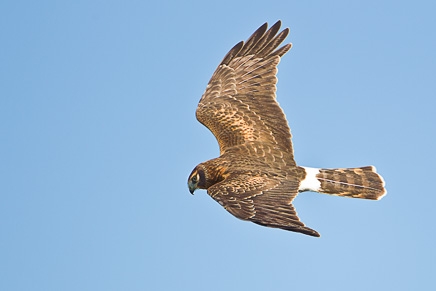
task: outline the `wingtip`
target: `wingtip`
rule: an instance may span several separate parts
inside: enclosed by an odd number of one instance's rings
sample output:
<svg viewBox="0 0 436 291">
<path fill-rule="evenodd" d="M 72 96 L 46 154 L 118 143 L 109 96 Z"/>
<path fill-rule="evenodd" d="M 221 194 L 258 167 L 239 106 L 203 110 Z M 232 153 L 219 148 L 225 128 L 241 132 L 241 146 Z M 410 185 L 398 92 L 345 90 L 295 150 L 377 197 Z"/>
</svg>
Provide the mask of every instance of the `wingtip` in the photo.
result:
<svg viewBox="0 0 436 291">
<path fill-rule="evenodd" d="M 234 46 L 233 47 L 227 54 L 223 59 L 220 64 L 221 65 L 226 65 L 240 52 L 244 45 L 244 41 L 240 41 Z"/>
<path fill-rule="evenodd" d="M 303 231 L 298 231 L 300 232 L 307 235 L 314 237 L 321 237 L 321 235 L 315 230 L 305 226 L 302 230 Z"/>
<path fill-rule="evenodd" d="M 262 35 L 265 33 L 268 27 L 268 22 L 266 22 L 260 26 L 253 34 L 254 35 L 258 33 L 260 33 Z"/>
<path fill-rule="evenodd" d="M 274 26 L 278 25 L 280 27 L 282 23 L 283 22 L 279 19 L 278 19 L 273 26 Z"/>
</svg>

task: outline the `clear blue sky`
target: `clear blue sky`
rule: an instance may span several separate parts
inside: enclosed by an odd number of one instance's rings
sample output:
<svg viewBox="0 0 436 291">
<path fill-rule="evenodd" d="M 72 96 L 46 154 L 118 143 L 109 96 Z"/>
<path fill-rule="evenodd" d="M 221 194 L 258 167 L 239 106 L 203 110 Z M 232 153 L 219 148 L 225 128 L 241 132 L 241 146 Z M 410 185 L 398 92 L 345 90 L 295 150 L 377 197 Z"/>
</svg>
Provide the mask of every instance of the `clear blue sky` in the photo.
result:
<svg viewBox="0 0 436 291">
<path fill-rule="evenodd" d="M 436 261 L 435 212 L 436 84 L 436 5 L 434 1 L 172 1 L 83 1 L 1 1 L 0 13 L 0 290 L 430 290 L 435 288 Z M 218 146 L 212 134 L 194 119 L 196 106 L 214 69 L 231 47 L 248 36 L 264 22 L 273 23 L 279 19 L 292 30 L 287 40 L 295 45 L 279 65 L 278 99 L 286 114 L 292 130 L 296 160 L 300 165 L 316 167 L 346 167 L 375 165 L 387 182 L 388 196 L 377 202 L 307 193 L 298 196 L 295 204 L 302 221 L 322 234 L 319 238 L 263 227 L 234 218 L 202 190 L 191 196 L 185 183 L 194 165 L 218 155 Z"/>
</svg>

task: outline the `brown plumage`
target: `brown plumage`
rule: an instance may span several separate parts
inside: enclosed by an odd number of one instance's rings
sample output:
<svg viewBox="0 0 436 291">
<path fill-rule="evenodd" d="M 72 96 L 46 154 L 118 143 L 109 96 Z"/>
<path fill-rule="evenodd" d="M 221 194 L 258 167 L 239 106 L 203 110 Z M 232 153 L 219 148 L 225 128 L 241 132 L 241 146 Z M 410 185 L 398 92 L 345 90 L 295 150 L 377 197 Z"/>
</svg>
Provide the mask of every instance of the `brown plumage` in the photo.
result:
<svg viewBox="0 0 436 291">
<path fill-rule="evenodd" d="M 345 169 L 318 169 L 297 166 L 294 160 L 290 129 L 284 114 L 276 100 L 277 66 L 282 56 L 291 48 L 291 43 L 278 48 L 290 32 L 288 28 L 278 33 L 282 22 L 278 21 L 268 31 L 266 22 L 245 42 L 240 42 L 232 48 L 222 61 L 214 73 L 198 105 L 196 113 L 197 119 L 211 131 L 217 139 L 220 149 L 220 157 L 204 162 L 195 167 L 188 179 L 188 185 L 192 194 L 196 189 L 207 189 L 208 194 L 234 216 L 263 225 L 302 233 L 313 236 L 319 236 L 318 232 L 305 226 L 299 219 L 292 203 L 298 192 L 311 191 L 341 196 L 377 200 L 386 194 L 383 180 L 373 166 Z"/>
</svg>

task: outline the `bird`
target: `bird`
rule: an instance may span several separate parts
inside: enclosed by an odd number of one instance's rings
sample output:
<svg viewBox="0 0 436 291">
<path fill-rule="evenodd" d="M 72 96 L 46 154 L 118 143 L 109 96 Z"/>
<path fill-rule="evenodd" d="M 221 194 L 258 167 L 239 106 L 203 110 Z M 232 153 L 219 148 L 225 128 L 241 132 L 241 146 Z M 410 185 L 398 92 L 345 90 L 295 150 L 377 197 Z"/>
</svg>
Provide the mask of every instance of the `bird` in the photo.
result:
<svg viewBox="0 0 436 291">
<path fill-rule="evenodd" d="M 291 42 L 278 48 L 289 34 L 289 27 L 280 31 L 281 21 L 279 20 L 268 29 L 268 23 L 263 23 L 247 40 L 237 43 L 225 56 L 213 74 L 198 104 L 196 111 L 196 119 L 209 129 L 216 138 L 219 146 L 220 156 L 198 164 L 192 171 L 188 178 L 188 187 L 191 194 L 197 189 L 205 189 L 209 195 L 230 213 L 241 220 L 250 221 L 262 226 L 277 228 L 316 237 L 321 236 L 317 231 L 306 226 L 299 218 L 292 202 L 299 193 L 309 191 L 345 197 L 379 200 L 386 194 L 385 182 L 374 166 L 328 169 L 299 166 L 295 162 L 290 129 L 283 110 L 276 101 L 277 67 L 280 60 L 292 47 Z"/>
</svg>

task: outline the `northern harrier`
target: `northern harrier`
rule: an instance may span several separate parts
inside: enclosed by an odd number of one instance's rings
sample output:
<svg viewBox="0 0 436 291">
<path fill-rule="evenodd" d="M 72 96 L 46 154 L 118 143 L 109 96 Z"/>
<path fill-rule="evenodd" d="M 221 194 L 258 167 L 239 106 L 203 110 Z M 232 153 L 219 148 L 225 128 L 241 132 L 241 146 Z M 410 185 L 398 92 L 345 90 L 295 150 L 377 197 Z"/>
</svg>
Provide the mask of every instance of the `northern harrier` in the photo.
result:
<svg viewBox="0 0 436 291">
<path fill-rule="evenodd" d="M 290 32 L 288 28 L 278 33 L 282 22 L 278 21 L 268 31 L 266 22 L 245 42 L 241 41 L 230 50 L 217 68 L 208 84 L 196 110 L 196 118 L 213 133 L 219 143 L 220 157 L 198 164 L 189 176 L 188 183 L 189 190 L 193 194 L 196 189 L 207 189 L 208 194 L 229 212 L 238 218 L 262 225 L 301 233 L 313 236 L 320 236 L 318 232 L 305 226 L 299 219 L 292 203 L 297 194 L 304 191 L 312 191 L 339 196 L 378 200 L 385 195 L 384 181 L 373 166 L 355 168 L 323 169 L 298 166 L 294 159 L 290 129 L 284 114 L 276 100 L 277 66 L 281 58 L 291 47 L 290 43 L 278 48 Z"/>
</svg>

